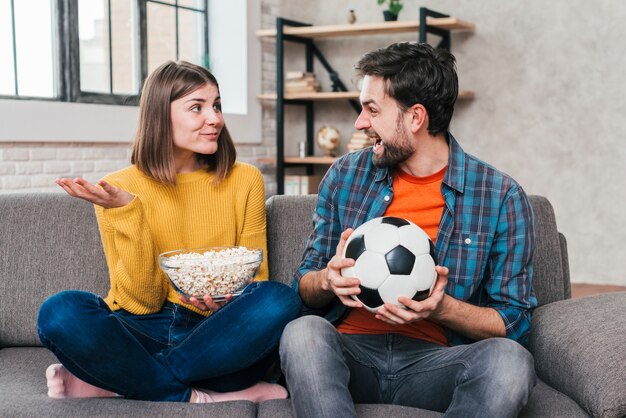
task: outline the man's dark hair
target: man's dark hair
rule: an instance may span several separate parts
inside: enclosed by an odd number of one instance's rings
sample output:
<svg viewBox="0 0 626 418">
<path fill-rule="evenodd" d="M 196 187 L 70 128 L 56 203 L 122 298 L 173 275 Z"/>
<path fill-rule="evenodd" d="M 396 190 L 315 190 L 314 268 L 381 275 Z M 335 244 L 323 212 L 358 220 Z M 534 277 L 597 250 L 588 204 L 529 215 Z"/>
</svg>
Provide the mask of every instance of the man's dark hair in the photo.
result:
<svg viewBox="0 0 626 418">
<path fill-rule="evenodd" d="M 458 95 L 458 80 L 456 72 L 454 56 L 446 50 L 434 48 L 428 44 L 420 43 L 403 42 L 393 44 L 387 47 L 372 51 L 361 57 L 355 67 L 358 76 L 381 76 L 385 82 L 387 95 L 397 101 L 404 111 L 417 103 L 424 105 L 429 117 L 428 133 L 434 135 L 447 132 L 454 109 L 454 105 Z"/>
</svg>

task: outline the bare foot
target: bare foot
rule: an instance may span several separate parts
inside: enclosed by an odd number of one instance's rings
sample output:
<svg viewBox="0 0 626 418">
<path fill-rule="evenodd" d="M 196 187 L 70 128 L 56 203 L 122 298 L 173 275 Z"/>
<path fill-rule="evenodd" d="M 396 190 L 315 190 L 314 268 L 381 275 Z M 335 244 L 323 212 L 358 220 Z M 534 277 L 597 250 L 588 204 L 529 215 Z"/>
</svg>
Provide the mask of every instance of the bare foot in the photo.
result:
<svg viewBox="0 0 626 418">
<path fill-rule="evenodd" d="M 113 397 L 118 396 L 114 393 L 87 383 L 79 379 L 70 372 L 61 364 L 51 364 L 46 371 L 46 375 L 49 397 L 58 399 L 69 398 L 107 397 Z"/>
<path fill-rule="evenodd" d="M 191 403 L 204 403 L 219 402 L 235 400 L 248 400 L 257 403 L 273 399 L 286 399 L 288 395 L 287 390 L 281 385 L 264 382 L 260 382 L 248 388 L 240 391 L 222 393 L 201 389 L 192 389 L 192 394 L 190 400 Z"/>
</svg>

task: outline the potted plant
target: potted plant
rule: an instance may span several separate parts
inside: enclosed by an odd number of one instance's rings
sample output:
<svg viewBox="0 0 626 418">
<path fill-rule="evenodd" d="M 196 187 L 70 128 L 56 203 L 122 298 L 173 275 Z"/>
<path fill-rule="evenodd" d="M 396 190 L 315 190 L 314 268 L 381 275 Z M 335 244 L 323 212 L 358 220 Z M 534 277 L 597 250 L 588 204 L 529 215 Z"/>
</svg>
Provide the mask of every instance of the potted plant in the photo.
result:
<svg viewBox="0 0 626 418">
<path fill-rule="evenodd" d="M 383 11 L 384 21 L 394 21 L 398 19 L 398 15 L 403 7 L 401 0 L 377 0 L 378 5 L 382 5 L 386 4 L 386 10 Z"/>
</svg>

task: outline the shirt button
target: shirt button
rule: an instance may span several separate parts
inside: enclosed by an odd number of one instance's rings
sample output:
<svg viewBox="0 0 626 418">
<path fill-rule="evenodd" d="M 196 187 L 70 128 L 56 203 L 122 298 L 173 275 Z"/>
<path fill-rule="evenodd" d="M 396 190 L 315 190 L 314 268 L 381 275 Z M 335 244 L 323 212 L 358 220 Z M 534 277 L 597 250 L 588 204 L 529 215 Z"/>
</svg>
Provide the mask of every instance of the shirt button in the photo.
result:
<svg viewBox="0 0 626 418">
<path fill-rule="evenodd" d="M 468 245 L 472 243 L 470 242 L 472 242 L 470 238 L 467 238 L 464 240 L 465 244 L 469 244 Z"/>
<path fill-rule="evenodd" d="M 389 201 L 390 199 L 390 198 L 387 194 L 384 198 L 384 201 Z"/>
</svg>

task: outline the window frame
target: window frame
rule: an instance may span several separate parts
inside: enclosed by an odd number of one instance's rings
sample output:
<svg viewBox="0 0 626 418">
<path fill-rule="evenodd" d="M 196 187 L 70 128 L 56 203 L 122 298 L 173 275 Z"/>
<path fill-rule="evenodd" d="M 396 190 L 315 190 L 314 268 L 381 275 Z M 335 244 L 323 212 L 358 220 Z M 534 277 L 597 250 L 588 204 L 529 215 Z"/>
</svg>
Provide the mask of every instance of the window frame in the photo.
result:
<svg viewBox="0 0 626 418">
<path fill-rule="evenodd" d="M 0 143 L 52 143 L 131 143 L 137 126 L 139 108 L 135 106 L 121 106 L 101 104 L 74 103 L 56 98 L 0 96 L 0 111 L 5 117 L 5 123 L 0 126 Z M 229 59 L 226 71 L 232 65 L 243 65 L 246 69 L 247 89 L 240 91 L 241 83 L 234 82 L 237 93 L 247 96 L 247 113 L 233 113 L 225 110 L 224 117 L 235 144 L 259 145 L 264 143 L 262 124 L 262 103 L 256 98 L 262 91 L 262 46 L 255 34 L 261 24 L 261 2 L 248 2 L 244 0 L 231 0 L 230 4 L 236 4 L 240 6 L 234 14 L 228 8 L 229 18 L 243 20 L 248 37 L 234 47 L 246 51 L 242 61 L 238 61 L 234 64 Z M 220 83 L 220 87 L 226 91 L 228 84 L 213 66 L 218 61 L 224 61 L 219 48 L 221 39 L 229 39 L 231 31 L 237 30 L 237 25 L 227 25 L 226 31 L 219 23 L 224 19 L 224 8 L 222 2 L 208 1 L 208 22 L 212 69 Z M 36 115 L 37 123 L 31 123 Z M 115 121 L 115 123 L 103 123 L 103 121 Z M 228 92 L 227 97 L 234 93 Z"/>
<path fill-rule="evenodd" d="M 31 100 L 118 105 L 127 105 L 134 106 L 138 105 L 140 90 L 135 94 L 128 95 L 112 93 L 105 93 L 82 91 L 80 84 L 80 50 L 78 16 L 78 0 L 56 0 L 56 10 L 56 34 L 57 38 L 56 49 L 56 60 L 52 65 L 58 68 L 55 75 L 58 86 L 55 97 L 24 96 L 18 95 L 0 95 L 1 99 Z M 208 0 L 202 0 L 203 10 L 186 6 L 179 5 L 177 0 L 171 2 L 155 0 L 134 0 L 137 11 L 133 25 L 138 44 L 137 56 L 139 73 L 140 89 L 148 74 L 147 3 L 154 3 L 175 8 L 177 12 L 181 9 L 193 11 L 204 15 L 204 55 L 209 58 L 209 39 Z M 177 44 L 179 35 L 177 22 L 176 40 Z M 112 47 L 109 43 L 109 54 Z M 176 49 L 178 54 L 178 44 Z M 110 18 L 108 24 L 111 24 Z"/>
</svg>

